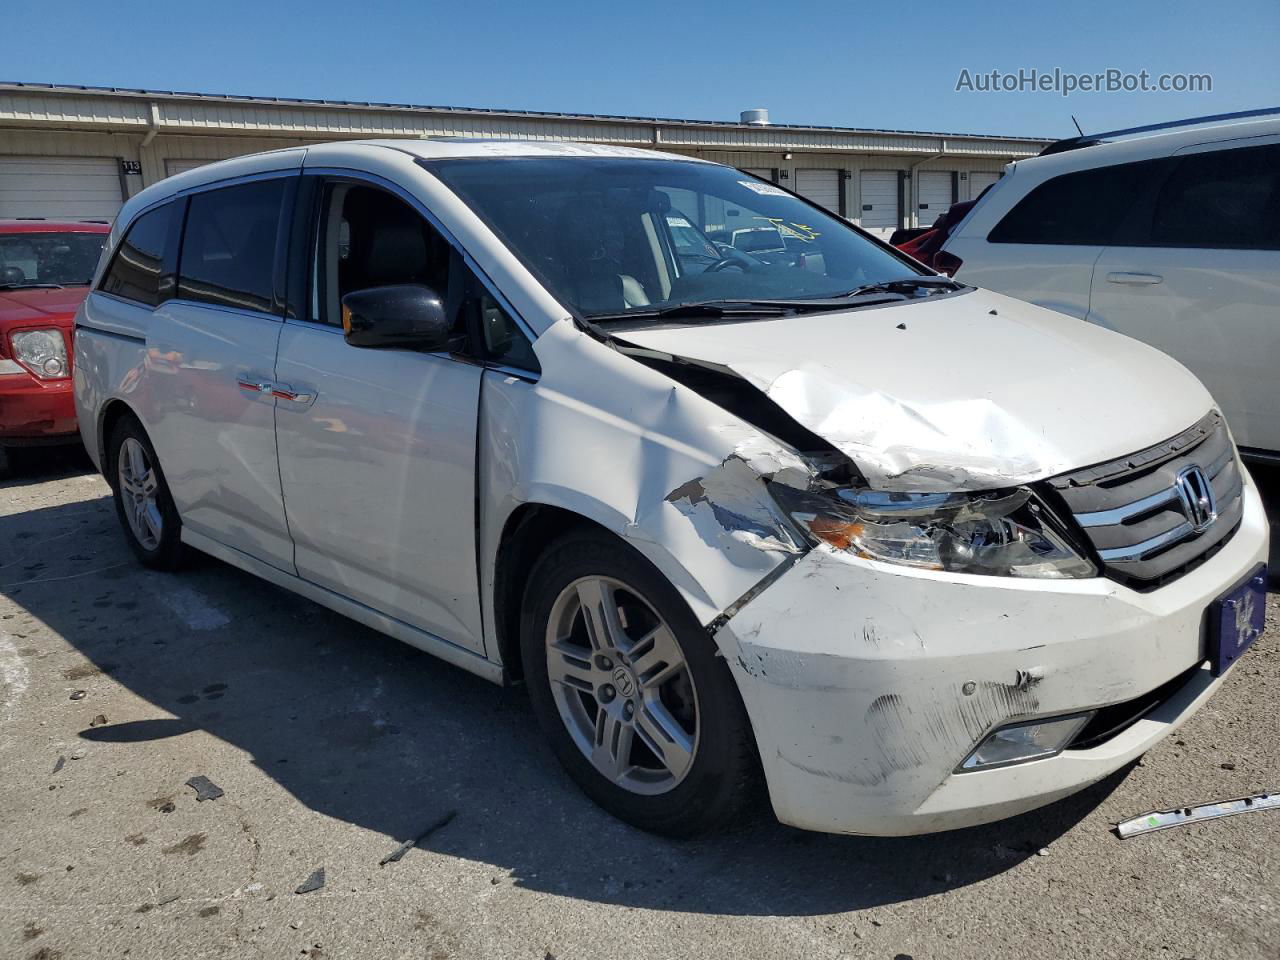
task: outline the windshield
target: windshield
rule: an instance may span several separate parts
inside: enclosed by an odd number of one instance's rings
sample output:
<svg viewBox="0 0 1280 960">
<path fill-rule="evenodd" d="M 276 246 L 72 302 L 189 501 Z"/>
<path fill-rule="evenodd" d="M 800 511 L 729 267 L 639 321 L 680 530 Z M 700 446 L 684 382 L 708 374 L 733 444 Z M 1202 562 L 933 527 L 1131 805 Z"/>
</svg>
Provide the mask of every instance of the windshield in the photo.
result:
<svg viewBox="0 0 1280 960">
<path fill-rule="evenodd" d="M 428 161 L 422 163 L 464 200 L 559 299 L 587 318 L 642 314 L 695 303 L 772 300 L 814 300 L 842 297 L 859 288 L 923 275 L 843 222 L 774 186 L 731 168 L 707 163 L 609 157 L 536 158 L 503 157 Z"/>
<path fill-rule="evenodd" d="M 48 285 L 64 286 L 86 285 L 90 282 L 106 237 L 105 233 L 63 232 L 34 232 L 26 233 L 0 234 L 0 288 Z"/>
</svg>

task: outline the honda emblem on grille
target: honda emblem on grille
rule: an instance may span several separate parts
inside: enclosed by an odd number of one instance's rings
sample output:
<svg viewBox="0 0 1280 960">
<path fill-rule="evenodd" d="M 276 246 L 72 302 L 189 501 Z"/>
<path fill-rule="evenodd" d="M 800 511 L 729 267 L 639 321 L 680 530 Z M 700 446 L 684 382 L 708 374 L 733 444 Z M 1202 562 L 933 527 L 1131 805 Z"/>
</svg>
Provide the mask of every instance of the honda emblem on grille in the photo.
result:
<svg viewBox="0 0 1280 960">
<path fill-rule="evenodd" d="M 1217 509 L 1216 498 L 1211 483 L 1200 466 L 1192 465 L 1179 472 L 1175 482 L 1175 487 L 1184 513 L 1196 532 L 1204 531 L 1217 517 Z"/>
</svg>

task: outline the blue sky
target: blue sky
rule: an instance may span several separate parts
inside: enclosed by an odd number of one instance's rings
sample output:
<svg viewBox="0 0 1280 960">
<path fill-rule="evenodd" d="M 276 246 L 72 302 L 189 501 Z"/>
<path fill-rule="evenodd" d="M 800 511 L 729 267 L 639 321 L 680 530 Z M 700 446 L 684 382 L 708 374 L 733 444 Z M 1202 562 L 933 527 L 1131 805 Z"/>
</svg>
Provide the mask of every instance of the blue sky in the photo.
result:
<svg viewBox="0 0 1280 960">
<path fill-rule="evenodd" d="M 1255 0 L 1219 5 L 1181 0 L 1079 0 L 1057 3 L 963 2 L 874 3 L 826 0 L 609 3 L 520 2 L 312 0 L 308 3 L 133 1 L 123 3 L 28 0 L 21 16 L 8 16 L 0 79 L 225 93 L 707 119 L 735 119 L 742 108 L 768 107 L 775 122 L 1023 135 L 1069 135 L 1073 112 L 1087 132 L 1193 115 L 1280 105 L 1280 2 Z M 956 93 L 961 69 L 977 73 L 1056 69 L 1082 74 L 1104 71 L 1211 74 L 1214 90 L 1206 93 Z"/>
</svg>

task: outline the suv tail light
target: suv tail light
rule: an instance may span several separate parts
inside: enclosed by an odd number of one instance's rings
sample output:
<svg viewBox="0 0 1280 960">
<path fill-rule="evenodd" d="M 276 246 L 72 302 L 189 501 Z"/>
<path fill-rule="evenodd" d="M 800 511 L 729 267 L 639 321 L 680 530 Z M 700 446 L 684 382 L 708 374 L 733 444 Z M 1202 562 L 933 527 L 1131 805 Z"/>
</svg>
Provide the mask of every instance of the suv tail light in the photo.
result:
<svg viewBox="0 0 1280 960">
<path fill-rule="evenodd" d="M 959 268 L 962 266 L 962 260 L 957 256 L 944 250 L 936 252 L 932 259 L 932 267 L 937 271 L 949 277 L 954 277 Z"/>
</svg>

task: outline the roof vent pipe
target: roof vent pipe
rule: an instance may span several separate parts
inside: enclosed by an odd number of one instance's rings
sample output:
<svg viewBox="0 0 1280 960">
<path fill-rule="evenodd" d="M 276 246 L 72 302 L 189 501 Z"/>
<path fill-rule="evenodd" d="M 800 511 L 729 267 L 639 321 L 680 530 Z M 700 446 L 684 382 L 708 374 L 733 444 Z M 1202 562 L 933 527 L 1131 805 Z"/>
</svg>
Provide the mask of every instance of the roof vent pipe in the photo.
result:
<svg viewBox="0 0 1280 960">
<path fill-rule="evenodd" d="M 768 110 L 764 108 L 753 109 L 742 111 L 740 115 L 742 123 L 746 125 L 761 126 L 770 125 Z"/>
</svg>

